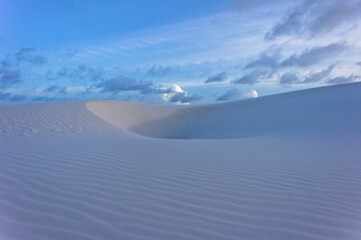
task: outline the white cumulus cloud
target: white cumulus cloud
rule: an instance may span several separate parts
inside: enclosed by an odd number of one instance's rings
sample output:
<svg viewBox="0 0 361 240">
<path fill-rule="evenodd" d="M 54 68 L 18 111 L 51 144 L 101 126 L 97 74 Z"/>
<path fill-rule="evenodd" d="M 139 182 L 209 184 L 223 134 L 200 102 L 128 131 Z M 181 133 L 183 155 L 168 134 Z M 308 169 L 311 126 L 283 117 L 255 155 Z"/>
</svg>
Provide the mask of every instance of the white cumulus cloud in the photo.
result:
<svg viewBox="0 0 361 240">
<path fill-rule="evenodd" d="M 258 97 L 258 94 L 256 90 L 252 90 L 249 92 L 245 93 L 245 97 L 248 98 L 254 98 Z"/>
</svg>

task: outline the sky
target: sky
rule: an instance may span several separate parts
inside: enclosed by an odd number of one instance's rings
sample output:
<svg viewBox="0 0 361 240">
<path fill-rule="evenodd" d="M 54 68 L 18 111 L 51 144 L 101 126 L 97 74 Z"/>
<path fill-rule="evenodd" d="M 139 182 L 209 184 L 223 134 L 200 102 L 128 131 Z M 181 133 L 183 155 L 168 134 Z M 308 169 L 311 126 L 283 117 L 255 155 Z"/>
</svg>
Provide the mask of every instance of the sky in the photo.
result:
<svg viewBox="0 0 361 240">
<path fill-rule="evenodd" d="M 238 100 L 303 89 L 352 82 L 361 81 L 361 0 L 298 0 L 294 1 L 276 0 L 156 0 L 106 1 L 87 0 L 0 0 L 0 104 L 77 100 L 109 99 L 162 104 L 203 104 Z"/>
</svg>

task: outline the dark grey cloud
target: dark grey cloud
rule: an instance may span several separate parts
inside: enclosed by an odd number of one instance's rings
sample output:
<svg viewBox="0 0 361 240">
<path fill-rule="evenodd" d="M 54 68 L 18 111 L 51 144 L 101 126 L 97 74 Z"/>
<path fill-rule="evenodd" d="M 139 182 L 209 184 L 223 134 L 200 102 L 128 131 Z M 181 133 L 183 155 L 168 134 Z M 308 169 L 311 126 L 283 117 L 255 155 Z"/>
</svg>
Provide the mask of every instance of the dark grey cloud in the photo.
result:
<svg viewBox="0 0 361 240">
<path fill-rule="evenodd" d="M 261 52 L 255 59 L 250 61 L 244 68 L 246 69 L 251 68 L 256 68 L 260 67 L 275 68 L 279 67 L 279 60 L 281 57 L 281 48 L 277 47 L 271 47 L 265 51 Z"/>
<path fill-rule="evenodd" d="M 346 23 L 358 19 L 361 15 L 361 0 L 318 0 L 320 1 L 312 0 L 305 0 L 299 5 L 285 15 L 281 20 L 281 21 L 274 25 L 272 29 L 266 33 L 265 38 L 267 40 L 273 40 L 278 37 L 283 36 L 294 36 L 312 38 L 318 35 L 325 34 Z"/>
<path fill-rule="evenodd" d="M 299 84 L 312 83 L 324 81 L 331 84 L 346 83 L 354 81 L 360 78 L 360 76 L 357 76 L 351 75 L 347 77 L 343 76 L 341 76 L 329 79 L 325 81 L 329 76 L 334 68 L 335 68 L 336 64 L 332 64 L 334 65 L 331 65 L 325 69 L 318 72 L 311 72 L 310 74 L 306 75 L 303 81 L 301 81 L 299 75 L 298 77 L 298 73 L 292 72 L 287 72 L 282 75 L 280 79 L 280 84 L 283 85 L 289 86 L 293 84 Z"/>
<path fill-rule="evenodd" d="M 0 70 L 0 87 L 3 89 L 5 89 L 17 83 L 20 83 L 21 81 L 20 76 L 20 72 L 17 68 L 17 70 L 9 70 L 5 69 L 7 70 Z"/>
<path fill-rule="evenodd" d="M 9 93 L 5 93 L 0 91 L 0 100 L 6 100 L 10 98 L 11 94 Z"/>
<path fill-rule="evenodd" d="M 5 59 L 0 62 L 0 88 L 5 89 L 10 87 L 15 84 L 22 82 L 21 66 L 22 67 L 21 63 L 26 62 L 31 64 L 40 65 L 44 64 L 46 62 L 46 58 L 42 56 L 35 54 L 36 49 L 32 48 L 20 48 L 19 51 L 14 54 L 8 54 Z"/>
<path fill-rule="evenodd" d="M 152 82 L 148 81 L 139 81 L 133 78 L 130 78 L 121 76 L 117 76 L 109 80 L 104 81 L 98 84 L 96 88 L 101 88 L 103 92 L 117 93 L 123 91 L 140 91 L 145 93 L 149 93 L 151 88 L 154 86 Z"/>
<path fill-rule="evenodd" d="M 66 89 L 65 87 L 55 86 L 57 85 L 54 85 L 50 86 L 43 90 L 44 93 L 51 93 L 51 92 L 55 93 L 66 94 Z"/>
<path fill-rule="evenodd" d="M 26 97 L 21 95 L 15 95 L 11 97 L 8 99 L 12 102 L 18 102 L 22 101 L 26 99 Z"/>
<path fill-rule="evenodd" d="M 155 84 L 151 81 L 142 81 L 130 77 L 118 76 L 102 82 L 94 86 L 96 88 L 101 89 L 102 92 L 107 92 L 115 94 L 120 92 L 129 91 L 137 91 L 144 95 L 147 94 L 158 94 L 181 93 L 185 95 L 182 99 L 185 101 L 189 99 L 191 100 L 195 100 L 187 95 L 187 93 L 180 89 L 180 90 L 184 92 L 179 92 L 178 93 L 179 89 L 175 89 L 171 87 L 165 87 L 161 84 Z M 181 98 L 180 94 L 178 97 Z"/>
<path fill-rule="evenodd" d="M 27 62 L 32 64 L 41 65 L 42 65 L 47 62 L 47 59 L 43 56 L 35 54 L 36 50 L 35 48 L 20 48 L 20 49 L 16 54 L 15 52 L 15 57 L 18 62 Z"/>
<path fill-rule="evenodd" d="M 154 65 L 150 67 L 147 72 L 147 75 L 153 77 L 163 77 L 168 75 L 176 71 L 176 68 L 175 68 L 168 66 L 167 66 Z"/>
<path fill-rule="evenodd" d="M 226 80 L 227 76 L 227 74 L 224 70 L 224 72 L 218 73 L 218 74 L 207 78 L 207 80 L 203 83 L 207 83 L 206 84 L 208 83 L 215 82 L 220 82 Z"/>
<path fill-rule="evenodd" d="M 13 68 L 11 63 L 8 61 L 5 60 L 1 62 L 0 67 L 0 87 L 1 89 L 5 89 L 17 83 L 20 83 L 21 81 L 20 74 L 20 70 L 16 68 Z"/>
<path fill-rule="evenodd" d="M 332 64 L 334 65 L 331 65 L 325 69 L 319 72 L 309 74 L 302 82 L 303 83 L 311 83 L 318 82 L 322 81 L 329 76 L 333 69 L 335 68 L 336 64 Z"/>
<path fill-rule="evenodd" d="M 235 88 L 234 88 L 232 89 L 231 89 L 227 91 L 223 94 L 217 98 L 217 101 L 221 101 L 234 100 L 238 98 L 241 94 L 241 91 L 239 89 Z"/>
<path fill-rule="evenodd" d="M 186 92 L 179 92 L 181 93 L 176 93 L 175 95 L 171 97 L 170 102 L 174 102 L 185 103 L 189 103 L 191 102 L 200 100 L 203 97 L 196 95 L 192 95 L 188 96 Z"/>
<path fill-rule="evenodd" d="M 341 76 L 329 79 L 327 82 L 328 83 L 333 84 L 337 84 L 353 82 L 354 81 L 361 78 L 360 76 L 351 75 L 347 77 L 343 76 Z"/>
<path fill-rule="evenodd" d="M 45 96 L 38 96 L 40 97 L 36 97 L 32 98 L 33 103 L 34 102 L 39 102 L 44 101 L 48 98 Z"/>
<path fill-rule="evenodd" d="M 74 98 L 58 97 L 41 96 L 37 96 L 39 97 L 35 97 L 31 99 L 31 101 L 36 102 L 47 102 L 60 101 L 64 101 L 75 100 Z"/>
<path fill-rule="evenodd" d="M 361 67 L 361 61 L 360 61 L 355 64 Z"/>
<path fill-rule="evenodd" d="M 347 46 L 343 43 L 337 42 L 339 43 L 333 43 L 326 46 L 317 47 L 309 49 L 307 49 L 304 51 L 299 55 L 294 54 L 282 61 L 280 64 L 281 67 L 292 66 L 307 67 L 321 62 L 326 59 L 336 56 L 340 53 L 347 49 Z"/>
<path fill-rule="evenodd" d="M 65 66 L 58 70 L 55 75 L 51 72 L 48 72 L 48 80 L 52 80 L 61 78 L 65 78 L 74 81 L 92 81 L 94 82 L 103 80 L 105 74 L 104 69 L 100 66 L 94 67 L 86 66 L 82 64 L 81 65 L 71 66 Z"/>
<path fill-rule="evenodd" d="M 281 49 L 276 47 L 268 49 L 267 51 L 262 52 L 254 59 L 249 62 L 244 68 L 247 69 L 256 69 L 248 74 L 240 78 L 233 81 L 235 83 L 239 83 L 252 84 L 258 82 L 260 78 L 261 78 L 267 75 L 270 77 L 279 70 L 283 68 L 292 67 L 308 67 L 322 62 L 336 56 L 344 51 L 348 48 L 344 43 L 340 42 L 336 42 L 325 46 L 320 46 L 305 50 L 299 54 L 294 54 L 282 60 L 281 59 Z M 312 76 L 313 77 L 306 80 L 308 81 L 315 80 L 328 72 L 328 71 L 321 74 Z M 333 69 L 329 69 L 330 72 Z"/>
<path fill-rule="evenodd" d="M 289 86 L 290 85 L 299 81 L 299 78 L 297 74 L 293 72 L 287 72 L 283 74 L 280 79 L 280 84 L 283 85 Z"/>
<path fill-rule="evenodd" d="M 22 101 L 26 99 L 26 96 L 18 95 L 13 95 L 9 93 L 3 92 L 0 91 L 0 101 L 7 101 L 14 102 L 18 102 Z"/>
<path fill-rule="evenodd" d="M 254 84 L 256 83 L 263 77 L 270 74 L 270 72 L 264 69 L 256 69 L 250 73 L 239 78 L 233 80 L 232 83 L 235 84 Z"/>
</svg>

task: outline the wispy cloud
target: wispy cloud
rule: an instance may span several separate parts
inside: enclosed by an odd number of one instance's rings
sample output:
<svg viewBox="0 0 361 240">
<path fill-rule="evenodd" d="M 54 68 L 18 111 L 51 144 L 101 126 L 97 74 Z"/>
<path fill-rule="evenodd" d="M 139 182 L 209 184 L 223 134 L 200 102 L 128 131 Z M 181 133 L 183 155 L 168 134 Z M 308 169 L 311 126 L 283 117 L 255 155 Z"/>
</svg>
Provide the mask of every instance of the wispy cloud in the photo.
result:
<svg viewBox="0 0 361 240">
<path fill-rule="evenodd" d="M 271 49 L 261 52 L 256 59 L 253 60 L 246 64 L 245 69 L 254 68 L 269 68 L 278 69 L 286 67 L 290 67 L 294 66 L 301 67 L 308 67 L 337 56 L 348 48 L 343 42 L 335 42 L 337 43 L 332 43 L 325 46 L 318 46 L 311 48 L 305 49 L 302 53 L 298 54 L 295 53 L 290 56 L 285 58 L 281 60 L 282 57 L 281 52 L 281 48 Z"/>
<path fill-rule="evenodd" d="M 25 62 L 33 64 L 41 65 L 47 62 L 47 59 L 43 56 L 36 54 L 36 49 L 34 48 L 20 48 L 20 49 L 15 55 L 17 61 L 20 62 Z"/>
<path fill-rule="evenodd" d="M 50 80 L 54 80 L 65 79 L 65 78 L 71 81 L 94 81 L 92 82 L 100 81 L 104 79 L 105 72 L 103 68 L 101 66 L 95 67 L 88 66 L 84 64 L 78 64 L 80 65 L 70 66 L 64 66 L 62 67 L 54 73 L 53 71 L 49 71 L 47 74 L 47 79 Z"/>
<path fill-rule="evenodd" d="M 9 93 L 5 93 L 0 91 L 0 100 L 6 100 L 10 98 L 11 94 Z"/>
<path fill-rule="evenodd" d="M 333 64 L 331 65 L 325 69 L 319 72 L 315 72 L 310 74 L 306 77 L 302 83 L 313 83 L 322 81 L 330 75 L 332 71 L 336 66 L 336 64 Z"/>
<path fill-rule="evenodd" d="M 153 77 L 163 77 L 168 75 L 176 71 L 176 68 L 168 66 L 152 65 L 147 71 L 147 75 Z"/>
<path fill-rule="evenodd" d="M 50 86 L 44 89 L 43 92 L 46 93 L 55 93 L 66 94 L 66 89 L 65 87 L 55 86 L 57 85 L 53 85 L 51 86 Z"/>
<path fill-rule="evenodd" d="M 303 51 L 300 55 L 294 54 L 282 61 L 279 65 L 279 66 L 283 67 L 292 66 L 307 67 L 321 62 L 327 59 L 329 59 L 336 56 L 347 49 L 347 46 L 343 43 L 337 42 L 339 43 L 333 43 L 326 46 L 315 47 L 311 49 L 307 49 Z"/>
<path fill-rule="evenodd" d="M 149 81 L 140 81 L 133 78 L 120 76 L 118 76 L 111 79 L 102 82 L 96 85 L 98 89 L 99 88 L 104 92 L 117 93 L 123 91 L 133 91 L 148 92 L 150 88 L 151 88 L 153 87 L 153 83 Z"/>
<path fill-rule="evenodd" d="M 66 45 L 63 49 L 39 51 L 31 47 L 20 48 L 0 61 L 0 86 L 2 93 L 0 100 L 8 101 L 16 95 L 22 95 L 35 101 L 69 98 L 97 98 L 134 99 L 138 101 L 159 102 L 190 103 L 196 100 L 205 103 L 218 99 L 208 89 L 222 87 L 233 88 L 234 84 L 247 85 L 266 85 L 270 89 L 279 89 L 285 86 L 297 88 L 301 83 L 308 87 L 325 84 L 333 84 L 360 80 L 361 70 L 360 65 L 361 41 L 358 37 L 360 32 L 359 20 L 361 0 L 299 1 L 234 0 L 229 10 L 164 26 L 155 27 L 124 34 L 119 37 L 113 37 L 71 45 Z M 244 97 L 244 93 L 236 90 L 220 95 L 218 101 Z M 194 87 L 191 94 L 178 86 Z M 71 92 L 71 87 L 79 87 Z M 171 84 L 177 84 L 178 89 Z M 269 90 L 273 93 L 278 90 Z"/>
<path fill-rule="evenodd" d="M 356 80 L 361 78 L 360 76 L 351 75 L 346 77 L 345 76 L 341 76 L 329 79 L 327 82 L 331 84 L 339 84 L 352 82 Z"/>
<path fill-rule="evenodd" d="M 203 83 L 207 83 L 206 84 L 208 83 L 215 82 L 221 82 L 227 79 L 227 75 L 226 71 L 224 71 L 222 72 L 217 74 L 213 76 L 208 77 L 207 80 Z"/>
<path fill-rule="evenodd" d="M 287 72 L 283 74 L 280 79 L 280 84 L 282 85 L 286 85 L 288 86 L 299 81 L 299 78 L 297 74 L 293 72 Z"/>
<path fill-rule="evenodd" d="M 216 99 L 218 101 L 223 101 L 234 100 L 240 97 L 241 93 L 242 92 L 238 89 L 236 88 L 232 88 L 234 89 L 231 89 L 227 91 Z"/>
<path fill-rule="evenodd" d="M 8 99 L 12 102 L 20 102 L 26 99 L 26 96 L 20 95 L 15 95 L 11 97 Z"/>
<path fill-rule="evenodd" d="M 187 92 L 180 92 L 182 93 L 177 93 L 173 96 L 170 98 L 170 102 L 177 103 L 185 104 L 189 104 L 190 102 L 197 101 L 201 99 L 201 96 L 195 95 L 187 95 Z"/>
<path fill-rule="evenodd" d="M 259 53 L 257 57 L 246 64 L 245 69 L 263 67 L 272 68 L 276 68 L 280 65 L 279 61 L 281 58 L 281 47 L 272 46 L 266 50 Z"/>
<path fill-rule="evenodd" d="M 20 74 L 20 70 L 17 68 L 13 68 L 12 64 L 9 62 L 5 60 L 0 63 L 0 87 L 1 89 L 5 89 L 12 86 L 13 85 L 21 82 Z"/>
<path fill-rule="evenodd" d="M 234 79 L 232 82 L 235 84 L 254 84 L 260 81 L 260 79 L 268 75 L 270 75 L 270 71 L 269 71 L 265 69 L 256 69 L 250 73 L 239 78 Z"/>
<path fill-rule="evenodd" d="M 310 0 L 305 0 L 282 18 L 282 20 L 275 25 L 265 36 L 265 40 L 274 40 L 281 36 L 291 36 L 312 38 L 324 34 L 328 33 L 341 26 L 346 22 L 349 22 L 353 20 L 357 20 L 361 15 L 361 0 L 348 0 L 344 1 L 338 0 L 318 1 Z"/>
</svg>

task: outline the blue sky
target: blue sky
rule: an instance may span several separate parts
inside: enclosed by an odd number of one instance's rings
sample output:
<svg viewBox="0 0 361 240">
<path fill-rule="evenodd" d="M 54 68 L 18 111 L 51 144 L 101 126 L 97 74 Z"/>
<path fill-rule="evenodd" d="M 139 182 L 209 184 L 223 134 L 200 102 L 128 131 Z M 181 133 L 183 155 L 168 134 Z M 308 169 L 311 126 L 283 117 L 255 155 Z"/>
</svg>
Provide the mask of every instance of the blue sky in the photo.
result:
<svg viewBox="0 0 361 240">
<path fill-rule="evenodd" d="M 361 21 L 361 0 L 297 1 L 245 0 L 186 0 L 80 1 L 0 0 L 0 103 L 36 102 L 69 100 L 110 99 L 154 103 L 177 104 L 197 104 L 236 100 L 313 87 L 360 81 L 361 71 Z"/>
</svg>

